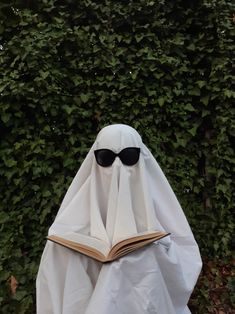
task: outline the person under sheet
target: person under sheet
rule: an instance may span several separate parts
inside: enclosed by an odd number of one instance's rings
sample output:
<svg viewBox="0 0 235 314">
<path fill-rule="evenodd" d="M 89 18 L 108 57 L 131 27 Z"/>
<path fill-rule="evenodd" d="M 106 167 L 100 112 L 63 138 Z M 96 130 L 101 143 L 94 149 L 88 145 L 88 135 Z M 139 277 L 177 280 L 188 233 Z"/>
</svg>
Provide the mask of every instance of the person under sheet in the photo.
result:
<svg viewBox="0 0 235 314">
<path fill-rule="evenodd" d="M 136 130 L 129 126 L 121 124 L 106 126 L 101 130 L 71 184 L 64 198 L 54 222 L 49 230 L 49 235 L 64 234 L 72 231 L 100 239 L 112 244 L 118 239 L 146 231 L 158 230 L 170 233 L 170 235 L 120 258 L 110 263 L 101 263 L 93 259 L 55 243 L 47 241 L 41 260 L 36 282 L 37 300 L 37 314 L 182 314 L 190 313 L 187 304 L 200 272 L 202 264 L 198 247 L 188 223 L 176 197 L 158 164 L 144 143 Z"/>
</svg>

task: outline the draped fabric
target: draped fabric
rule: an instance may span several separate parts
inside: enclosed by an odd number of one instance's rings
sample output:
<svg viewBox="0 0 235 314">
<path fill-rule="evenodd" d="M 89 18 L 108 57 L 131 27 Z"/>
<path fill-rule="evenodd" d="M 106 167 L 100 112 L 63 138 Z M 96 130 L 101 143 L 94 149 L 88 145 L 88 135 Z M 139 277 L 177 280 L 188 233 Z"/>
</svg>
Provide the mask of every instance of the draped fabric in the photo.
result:
<svg viewBox="0 0 235 314">
<path fill-rule="evenodd" d="M 121 238 L 145 231 L 161 230 L 171 233 L 171 235 L 121 258 L 111 263 L 103 264 L 54 243 L 48 242 L 42 256 L 37 278 L 37 314 L 69 314 L 73 313 L 82 314 L 115 314 L 124 313 L 128 314 L 137 313 L 183 314 L 190 313 L 187 303 L 201 269 L 201 260 L 199 250 L 187 221 L 178 201 L 167 180 L 156 161 L 148 149 L 143 143 L 137 131 L 126 125 L 119 124 L 106 127 L 101 130 L 83 163 L 71 184 L 64 198 L 55 220 L 49 230 L 49 235 L 66 233 L 71 231 L 80 233 L 97 238 L 112 244 Z M 94 155 L 94 150 L 104 148 L 110 149 L 116 153 L 127 147 L 140 147 L 140 159 L 134 166 L 125 166 L 117 156 L 111 167 L 102 167 L 97 164 Z"/>
</svg>

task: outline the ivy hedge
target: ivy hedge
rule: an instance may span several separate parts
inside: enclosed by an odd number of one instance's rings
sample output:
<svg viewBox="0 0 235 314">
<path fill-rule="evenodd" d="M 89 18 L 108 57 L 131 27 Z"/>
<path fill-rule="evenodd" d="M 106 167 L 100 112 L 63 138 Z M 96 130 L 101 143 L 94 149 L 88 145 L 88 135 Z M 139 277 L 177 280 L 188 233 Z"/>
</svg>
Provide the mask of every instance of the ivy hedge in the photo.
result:
<svg viewBox="0 0 235 314">
<path fill-rule="evenodd" d="M 163 169 L 184 209 L 200 247 L 206 265 L 197 289 L 192 297 L 191 306 L 193 313 L 230 313 L 234 299 L 231 292 L 235 285 L 229 261 L 233 259 L 232 250 L 234 246 L 234 178 L 235 160 L 234 156 L 235 132 L 232 81 L 232 68 L 234 25 L 234 6 L 231 1 L 215 0 L 168 1 L 140 0 L 121 1 L 109 0 L 36 0 L 27 1 L 0 0 L 0 172 L 0 231 L 0 313 L 35 314 L 35 279 L 48 228 L 52 222 L 67 188 L 94 140 L 99 129 L 106 125 L 114 123 L 126 123 L 137 129 Z M 223 292 L 212 298 L 211 291 L 220 288 Z"/>
</svg>

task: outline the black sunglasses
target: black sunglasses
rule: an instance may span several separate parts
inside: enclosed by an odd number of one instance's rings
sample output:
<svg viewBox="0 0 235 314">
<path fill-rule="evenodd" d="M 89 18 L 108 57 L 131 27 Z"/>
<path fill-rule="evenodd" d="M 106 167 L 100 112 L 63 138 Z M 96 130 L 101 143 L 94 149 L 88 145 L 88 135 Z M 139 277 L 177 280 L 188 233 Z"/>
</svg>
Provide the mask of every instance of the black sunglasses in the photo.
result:
<svg viewBox="0 0 235 314">
<path fill-rule="evenodd" d="M 103 167 L 107 167 L 111 166 L 117 156 L 119 157 L 123 164 L 128 165 L 126 166 L 131 166 L 137 163 L 139 159 L 140 152 L 140 148 L 136 147 L 128 147 L 118 152 L 120 153 L 116 153 L 111 150 L 107 149 L 99 149 L 94 151 L 95 157 L 98 164 Z"/>
</svg>

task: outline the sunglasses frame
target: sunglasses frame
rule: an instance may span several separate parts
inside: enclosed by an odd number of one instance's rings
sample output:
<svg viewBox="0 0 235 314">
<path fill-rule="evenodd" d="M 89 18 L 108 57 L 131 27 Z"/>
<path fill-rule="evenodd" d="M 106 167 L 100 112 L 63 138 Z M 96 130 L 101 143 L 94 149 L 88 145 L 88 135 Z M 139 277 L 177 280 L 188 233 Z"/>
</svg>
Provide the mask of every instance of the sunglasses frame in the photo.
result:
<svg viewBox="0 0 235 314">
<path fill-rule="evenodd" d="M 116 153 L 111 150 L 106 148 L 102 149 L 95 150 L 94 153 L 96 158 L 97 164 L 103 167 L 110 167 L 113 163 L 116 157 L 119 157 L 121 161 L 124 165 L 131 166 L 135 165 L 139 160 L 140 150 L 140 148 L 138 147 L 127 147 L 123 149 L 118 153 Z M 134 149 L 137 153 L 138 151 L 138 158 L 136 162 L 134 164 L 130 165 L 129 165 L 124 162 L 123 161 L 121 156 L 123 152 L 124 151 L 128 149 Z M 105 166 L 106 165 L 101 165 L 98 161 L 98 153 L 101 151 L 106 151 L 111 152 L 113 156 L 113 160 L 109 165 Z"/>
</svg>

